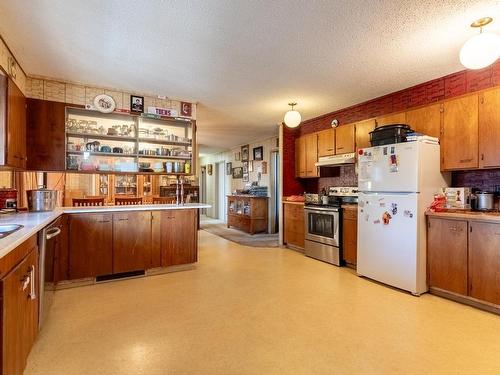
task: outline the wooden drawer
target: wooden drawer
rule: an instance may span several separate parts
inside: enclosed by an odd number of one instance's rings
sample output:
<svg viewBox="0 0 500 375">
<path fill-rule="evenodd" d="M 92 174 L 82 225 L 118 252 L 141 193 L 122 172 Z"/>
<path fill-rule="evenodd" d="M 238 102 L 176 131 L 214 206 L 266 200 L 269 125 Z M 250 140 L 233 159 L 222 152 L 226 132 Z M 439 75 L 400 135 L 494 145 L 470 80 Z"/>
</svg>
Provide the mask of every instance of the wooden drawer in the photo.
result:
<svg viewBox="0 0 500 375">
<path fill-rule="evenodd" d="M 351 209 L 344 209 L 343 212 L 343 217 L 344 219 L 357 220 L 357 210 Z"/>
<path fill-rule="evenodd" d="M 34 235 L 28 239 L 0 259 L 0 278 L 4 277 L 4 276 L 18 264 L 35 248 L 37 247 L 37 237 L 38 236 Z"/>
</svg>

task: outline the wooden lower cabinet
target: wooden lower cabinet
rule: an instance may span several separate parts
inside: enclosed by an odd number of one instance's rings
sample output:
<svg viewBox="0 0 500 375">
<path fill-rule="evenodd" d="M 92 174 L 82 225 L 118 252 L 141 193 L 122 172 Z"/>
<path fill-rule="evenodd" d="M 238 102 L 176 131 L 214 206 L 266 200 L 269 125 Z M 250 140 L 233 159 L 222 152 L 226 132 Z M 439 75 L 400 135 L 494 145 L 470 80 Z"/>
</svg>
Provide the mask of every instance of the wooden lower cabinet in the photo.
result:
<svg viewBox="0 0 500 375">
<path fill-rule="evenodd" d="M 132 271 L 149 269 L 152 265 L 152 213 L 149 211 L 136 211 L 132 212 L 125 212 L 113 213 L 113 273 L 127 272 Z"/>
<path fill-rule="evenodd" d="M 428 280 L 429 286 L 464 295 L 467 295 L 467 247 L 468 225 L 467 221 L 428 218 L 427 244 L 428 248 Z"/>
<path fill-rule="evenodd" d="M 106 214 L 94 213 L 86 213 L 63 215 L 67 223 L 67 250 L 62 249 L 54 251 L 58 254 L 54 267 L 55 281 L 80 279 L 134 271 L 139 271 L 168 266 L 193 263 L 197 261 L 197 237 L 198 209 L 177 209 L 173 210 L 111 212 Z M 59 237 L 63 244 L 65 236 L 63 232 Z"/>
<path fill-rule="evenodd" d="M 284 202 L 283 205 L 284 238 L 285 244 L 295 247 L 303 249 L 305 242 L 305 226 L 304 205 L 297 203 L 290 203 Z"/>
<path fill-rule="evenodd" d="M 474 298 L 498 305 L 500 305 L 500 224 L 480 222 L 470 223 L 469 247 L 469 288 L 470 296 Z"/>
<path fill-rule="evenodd" d="M 23 251 L 28 249 L 29 253 L 1 280 L 1 324 L 2 328 L 1 343 L 2 356 L 1 361 L 2 375 L 21 375 L 26 365 L 27 358 L 35 340 L 38 330 L 38 274 L 39 270 L 38 263 L 38 249 L 36 245 L 36 237 L 32 237 L 19 246 Z"/>
<path fill-rule="evenodd" d="M 470 218 L 453 218 L 448 215 L 447 217 L 437 216 L 428 217 L 427 243 L 428 277 L 430 291 L 452 299 L 495 312 L 500 314 L 500 222 L 487 222 Z"/>
<path fill-rule="evenodd" d="M 161 212 L 161 267 L 193 263 L 197 262 L 197 218 L 198 216 L 197 209 L 182 209 L 178 210 L 166 210 Z"/>
<path fill-rule="evenodd" d="M 76 279 L 94 277 L 113 273 L 113 218 L 111 213 L 103 214 L 97 213 L 71 214 L 69 220 L 69 279 Z"/>
<path fill-rule="evenodd" d="M 342 254 L 344 262 L 349 265 L 355 266 L 357 263 L 357 209 L 343 209 L 342 245 Z"/>
</svg>

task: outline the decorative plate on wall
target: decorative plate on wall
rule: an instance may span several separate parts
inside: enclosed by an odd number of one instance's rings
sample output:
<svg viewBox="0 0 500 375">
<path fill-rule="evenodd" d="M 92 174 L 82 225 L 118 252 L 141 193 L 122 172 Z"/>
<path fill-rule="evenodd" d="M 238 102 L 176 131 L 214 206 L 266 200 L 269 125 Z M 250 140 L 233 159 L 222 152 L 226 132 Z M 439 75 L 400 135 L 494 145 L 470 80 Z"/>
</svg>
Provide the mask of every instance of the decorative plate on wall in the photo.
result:
<svg viewBox="0 0 500 375">
<path fill-rule="evenodd" d="M 105 94 L 100 94 L 95 97 L 93 102 L 96 109 L 100 112 L 105 113 L 109 113 L 114 111 L 116 106 L 114 99 L 110 96 Z"/>
</svg>

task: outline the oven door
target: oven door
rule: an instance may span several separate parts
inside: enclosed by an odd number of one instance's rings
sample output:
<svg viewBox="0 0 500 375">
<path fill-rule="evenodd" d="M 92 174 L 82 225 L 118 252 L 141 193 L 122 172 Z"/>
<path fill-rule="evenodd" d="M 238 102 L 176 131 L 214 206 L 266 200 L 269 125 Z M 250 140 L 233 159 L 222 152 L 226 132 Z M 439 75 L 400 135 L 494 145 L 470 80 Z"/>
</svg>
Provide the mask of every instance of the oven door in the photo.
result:
<svg viewBox="0 0 500 375">
<path fill-rule="evenodd" d="M 334 246 L 339 247 L 339 214 L 338 210 L 333 210 L 330 208 L 305 208 L 305 239 Z"/>
</svg>

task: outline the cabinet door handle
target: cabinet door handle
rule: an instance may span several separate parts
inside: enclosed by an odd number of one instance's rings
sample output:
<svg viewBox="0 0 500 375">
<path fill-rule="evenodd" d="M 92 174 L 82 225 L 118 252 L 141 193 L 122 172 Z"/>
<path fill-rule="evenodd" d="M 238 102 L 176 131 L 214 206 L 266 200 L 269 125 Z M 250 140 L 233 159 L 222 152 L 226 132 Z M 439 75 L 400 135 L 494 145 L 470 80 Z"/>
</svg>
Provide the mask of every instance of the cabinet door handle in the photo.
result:
<svg viewBox="0 0 500 375">
<path fill-rule="evenodd" d="M 118 221 L 127 221 L 130 219 L 126 218 L 119 218 Z"/>
<path fill-rule="evenodd" d="M 344 149 L 344 147 L 337 147 L 338 150 L 340 150 Z"/>
<path fill-rule="evenodd" d="M 100 223 L 108 223 L 111 221 L 109 220 L 100 220 L 96 222 Z"/>
<path fill-rule="evenodd" d="M 33 265 L 31 265 L 30 270 L 31 280 L 30 284 L 31 288 L 30 289 L 29 298 L 32 300 L 36 299 L 36 288 L 35 281 L 36 283 L 35 274 L 35 266 Z"/>
<path fill-rule="evenodd" d="M 462 159 L 458 161 L 461 163 L 465 163 L 470 162 L 474 159 L 471 158 L 467 158 L 469 159 Z"/>
<path fill-rule="evenodd" d="M 449 229 L 450 231 L 461 232 L 462 230 L 461 228 L 455 227 L 450 227 Z"/>
<path fill-rule="evenodd" d="M 27 288 L 30 283 L 30 277 L 31 276 L 27 275 L 21 280 L 22 285 L 22 289 L 23 291 L 27 289 Z"/>
</svg>

